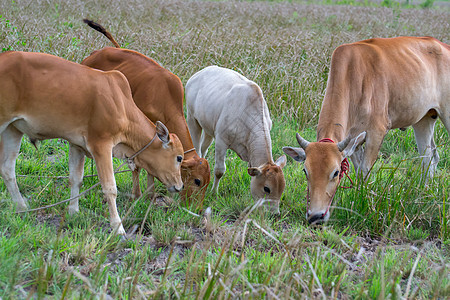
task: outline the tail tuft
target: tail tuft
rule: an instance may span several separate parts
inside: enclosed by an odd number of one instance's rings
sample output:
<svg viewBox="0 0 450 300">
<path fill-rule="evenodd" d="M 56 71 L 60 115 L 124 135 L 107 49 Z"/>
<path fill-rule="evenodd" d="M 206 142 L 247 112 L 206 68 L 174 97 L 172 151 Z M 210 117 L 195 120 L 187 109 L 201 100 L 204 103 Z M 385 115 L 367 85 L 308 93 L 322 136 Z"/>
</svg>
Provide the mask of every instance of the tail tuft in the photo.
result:
<svg viewBox="0 0 450 300">
<path fill-rule="evenodd" d="M 87 24 L 90 27 L 98 31 L 104 35 L 113 43 L 116 48 L 120 48 L 120 46 L 117 42 L 107 30 L 101 25 L 91 20 L 87 19 L 83 19 L 83 22 Z"/>
</svg>

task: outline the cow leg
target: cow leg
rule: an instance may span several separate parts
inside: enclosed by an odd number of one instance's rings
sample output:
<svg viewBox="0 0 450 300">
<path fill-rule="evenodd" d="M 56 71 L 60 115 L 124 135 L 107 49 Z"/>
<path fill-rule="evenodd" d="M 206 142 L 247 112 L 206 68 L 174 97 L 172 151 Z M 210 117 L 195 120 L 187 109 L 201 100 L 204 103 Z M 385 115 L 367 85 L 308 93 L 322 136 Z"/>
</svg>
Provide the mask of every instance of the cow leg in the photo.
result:
<svg viewBox="0 0 450 300">
<path fill-rule="evenodd" d="M 202 158 L 206 158 L 207 153 L 210 146 L 211 145 L 214 138 L 215 137 L 213 137 L 209 135 L 204 131 L 203 130 L 201 145 L 201 156 Z"/>
<path fill-rule="evenodd" d="M 83 150 L 77 146 L 70 144 L 69 151 L 69 183 L 71 190 L 71 197 L 75 197 L 75 196 L 79 195 L 80 188 L 82 184 L 84 171 L 85 156 Z M 79 198 L 78 198 L 71 201 L 68 207 L 68 211 L 71 215 L 79 212 Z"/>
<path fill-rule="evenodd" d="M 99 180 L 101 184 L 103 193 L 108 205 L 110 216 L 110 224 L 113 230 L 117 230 L 117 234 L 124 235 L 126 233 L 122 225 L 122 222 L 119 216 L 116 205 L 117 189 L 114 174 L 112 156 L 112 146 L 108 144 L 103 144 L 99 145 L 95 145 L 91 152 L 94 158 L 96 165 L 98 173 Z"/>
<path fill-rule="evenodd" d="M 215 177 L 214 184 L 212 188 L 212 189 L 217 195 L 218 191 L 218 188 L 221 177 L 223 176 L 226 170 L 225 160 L 226 156 L 227 148 L 226 144 L 219 138 L 217 140 L 216 138 L 215 151 L 215 164 L 214 171 Z"/>
<path fill-rule="evenodd" d="M 364 157 L 364 146 L 360 146 L 359 149 L 355 150 L 355 151 L 351 157 L 352 162 L 354 166 L 355 173 L 358 175 L 361 169 L 361 165 L 363 161 Z"/>
<path fill-rule="evenodd" d="M 148 173 L 147 174 L 147 187 L 148 195 L 152 198 L 155 192 L 154 183 L 154 176 L 153 176 Z"/>
<path fill-rule="evenodd" d="M 22 211 L 27 209 L 26 204 L 19 190 L 16 179 L 15 170 L 15 163 L 18 156 L 20 148 L 21 140 L 23 133 L 17 130 L 14 126 L 10 125 L 1 133 L 0 148 L 0 173 L 3 178 L 8 190 L 11 195 L 12 199 L 16 204 L 18 211 Z"/>
<path fill-rule="evenodd" d="M 132 172 L 132 198 L 135 199 L 139 198 L 141 195 L 140 180 L 139 180 L 141 169 L 141 168 L 136 166 L 134 170 Z"/>
<path fill-rule="evenodd" d="M 423 179 L 425 183 L 432 177 L 435 171 L 437 164 L 439 160 L 439 156 L 437 152 L 433 137 L 434 128 L 436 120 L 428 116 L 426 116 L 417 123 L 413 125 L 414 132 L 419 153 L 422 157 L 422 163 Z"/>
<path fill-rule="evenodd" d="M 142 196 L 142 195 L 139 182 L 139 177 L 141 169 L 142 168 L 137 167 L 136 168 L 132 173 L 133 188 L 132 189 L 132 199 L 136 199 Z M 149 193 L 150 197 L 152 197 L 154 193 L 154 177 L 147 172 L 147 190 Z"/>
<path fill-rule="evenodd" d="M 192 140 L 194 147 L 199 155 L 202 156 L 202 153 L 198 151 L 200 151 L 201 142 L 202 128 L 194 117 L 191 116 L 188 111 L 186 120 Z M 184 150 L 188 150 L 190 149 L 186 149 Z"/>
<path fill-rule="evenodd" d="M 362 160 L 358 170 L 357 171 L 357 176 L 361 175 L 366 181 L 370 171 L 378 156 L 379 151 L 382 143 L 387 132 L 387 128 L 382 128 L 376 129 L 368 131 L 366 136 L 365 149 L 361 149 L 357 151 L 363 151 Z"/>
</svg>

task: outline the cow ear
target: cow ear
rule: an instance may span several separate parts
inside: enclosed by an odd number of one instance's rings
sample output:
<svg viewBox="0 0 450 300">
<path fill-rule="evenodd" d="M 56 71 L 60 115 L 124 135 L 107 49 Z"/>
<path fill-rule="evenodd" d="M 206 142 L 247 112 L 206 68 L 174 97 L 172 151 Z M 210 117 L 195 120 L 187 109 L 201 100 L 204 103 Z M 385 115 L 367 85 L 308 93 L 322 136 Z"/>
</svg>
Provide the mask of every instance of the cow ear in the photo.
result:
<svg viewBox="0 0 450 300">
<path fill-rule="evenodd" d="M 287 160 L 285 155 L 283 155 L 279 157 L 275 162 L 275 164 L 281 168 L 281 169 L 285 167 Z"/>
<path fill-rule="evenodd" d="M 248 170 L 248 174 L 253 177 L 256 176 L 258 176 L 262 174 L 261 169 L 256 167 L 249 167 Z"/>
<path fill-rule="evenodd" d="M 169 132 L 167 128 L 162 122 L 158 121 L 156 123 L 156 133 L 161 141 L 166 144 L 170 141 Z"/>
<path fill-rule="evenodd" d="M 188 160 L 184 159 L 182 162 L 181 167 L 184 168 L 190 168 L 194 167 L 197 163 L 197 161 L 196 161 L 192 158 Z"/>
<path fill-rule="evenodd" d="M 302 148 L 288 147 L 284 147 L 282 148 L 284 152 L 284 153 L 291 157 L 298 162 L 301 162 L 305 160 L 306 156 L 305 152 Z"/>
<path fill-rule="evenodd" d="M 355 149 L 365 141 L 366 133 L 367 132 L 362 132 L 356 137 L 350 140 L 346 146 L 342 151 L 342 154 L 344 158 L 350 156 L 354 153 Z"/>
</svg>

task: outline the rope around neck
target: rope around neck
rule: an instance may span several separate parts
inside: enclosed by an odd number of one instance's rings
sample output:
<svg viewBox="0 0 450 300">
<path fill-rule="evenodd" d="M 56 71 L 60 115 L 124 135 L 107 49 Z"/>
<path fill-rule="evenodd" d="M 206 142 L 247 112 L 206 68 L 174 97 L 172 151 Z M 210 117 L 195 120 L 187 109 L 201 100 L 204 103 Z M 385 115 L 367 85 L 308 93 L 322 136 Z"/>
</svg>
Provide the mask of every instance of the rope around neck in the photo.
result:
<svg viewBox="0 0 450 300">
<path fill-rule="evenodd" d="M 190 152 L 195 151 L 195 148 L 191 148 L 193 149 L 190 149 L 184 152 L 184 154 L 186 154 Z"/>
</svg>

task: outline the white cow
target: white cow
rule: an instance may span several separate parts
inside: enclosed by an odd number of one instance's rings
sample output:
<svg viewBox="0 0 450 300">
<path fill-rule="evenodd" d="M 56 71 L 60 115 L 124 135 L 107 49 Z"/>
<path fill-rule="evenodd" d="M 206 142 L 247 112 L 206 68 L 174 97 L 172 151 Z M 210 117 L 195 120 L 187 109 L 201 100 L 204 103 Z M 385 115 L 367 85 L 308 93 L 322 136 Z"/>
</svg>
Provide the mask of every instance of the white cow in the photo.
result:
<svg viewBox="0 0 450 300">
<path fill-rule="evenodd" d="M 195 148 L 201 157 L 206 157 L 208 148 L 215 138 L 215 164 L 214 171 L 215 177 L 213 189 L 217 194 L 220 179 L 226 171 L 225 158 L 227 149 L 231 149 L 236 152 L 241 159 L 249 163 L 248 173 L 251 177 L 251 193 L 254 198 L 270 200 L 272 210 L 279 214 L 279 204 L 282 193 L 285 187 L 285 181 L 282 169 L 286 163 L 286 156 L 281 156 L 274 164 L 272 154 L 270 131 L 272 124 L 267 105 L 263 97 L 261 90 L 257 84 L 234 71 L 216 66 L 210 66 L 193 75 L 186 84 L 187 121 Z"/>
</svg>

